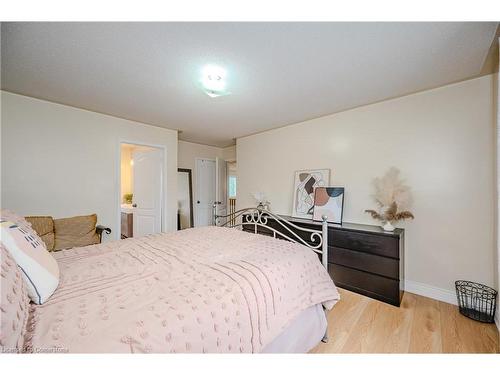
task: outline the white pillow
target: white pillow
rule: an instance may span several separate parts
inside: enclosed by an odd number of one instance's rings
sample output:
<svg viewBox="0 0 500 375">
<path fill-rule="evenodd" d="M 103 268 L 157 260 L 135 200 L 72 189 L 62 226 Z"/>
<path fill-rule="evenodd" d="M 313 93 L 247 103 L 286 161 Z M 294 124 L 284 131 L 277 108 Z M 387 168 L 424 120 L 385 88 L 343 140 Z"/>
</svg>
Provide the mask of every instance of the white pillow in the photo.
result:
<svg viewBox="0 0 500 375">
<path fill-rule="evenodd" d="M 33 230 L 26 226 L 9 221 L 1 220 L 1 241 L 4 246 L 9 252 L 18 265 L 22 272 L 27 286 L 28 295 L 33 302 L 37 304 L 43 304 L 53 293 L 57 287 L 59 282 L 59 269 L 56 261 L 47 250 L 45 244 Z"/>
</svg>

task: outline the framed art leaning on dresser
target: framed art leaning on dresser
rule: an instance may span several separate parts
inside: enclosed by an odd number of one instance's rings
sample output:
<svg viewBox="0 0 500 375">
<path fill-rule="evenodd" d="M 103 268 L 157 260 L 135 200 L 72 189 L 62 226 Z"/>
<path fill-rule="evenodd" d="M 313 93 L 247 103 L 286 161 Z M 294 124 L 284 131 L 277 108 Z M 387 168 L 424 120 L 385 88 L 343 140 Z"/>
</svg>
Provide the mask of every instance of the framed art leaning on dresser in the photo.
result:
<svg viewBox="0 0 500 375">
<path fill-rule="evenodd" d="M 314 170 L 300 170 L 295 172 L 293 196 L 293 208 L 292 217 L 311 219 L 313 218 L 314 200 L 314 190 L 319 187 L 328 186 L 330 177 L 330 169 L 318 169 Z"/>
<path fill-rule="evenodd" d="M 343 207 L 344 199 L 344 187 L 317 187 L 314 192 L 314 200 L 313 221 L 322 221 L 322 217 L 326 215 L 328 223 L 342 224 Z"/>
</svg>

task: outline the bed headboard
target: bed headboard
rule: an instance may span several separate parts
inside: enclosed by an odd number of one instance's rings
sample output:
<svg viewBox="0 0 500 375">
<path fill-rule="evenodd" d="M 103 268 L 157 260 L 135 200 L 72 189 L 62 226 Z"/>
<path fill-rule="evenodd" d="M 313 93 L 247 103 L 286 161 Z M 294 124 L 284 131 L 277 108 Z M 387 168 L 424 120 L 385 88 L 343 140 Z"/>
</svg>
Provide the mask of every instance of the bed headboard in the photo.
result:
<svg viewBox="0 0 500 375">
<path fill-rule="evenodd" d="M 248 226 L 253 226 L 254 233 L 258 234 L 258 228 L 264 228 L 272 232 L 274 238 L 279 236 L 290 241 L 304 245 L 322 256 L 322 265 L 327 268 L 328 261 L 328 225 L 326 216 L 322 216 L 322 225 L 321 230 L 312 229 L 301 227 L 269 211 L 259 208 L 249 208 L 241 209 L 227 215 L 218 215 L 216 212 L 216 206 L 214 203 L 213 210 L 213 224 L 217 226 L 232 228 L 243 228 L 243 225 Z M 268 218 L 273 219 L 277 224 L 278 229 L 272 227 L 268 225 Z M 298 233 L 309 235 L 310 242 L 306 241 Z"/>
</svg>

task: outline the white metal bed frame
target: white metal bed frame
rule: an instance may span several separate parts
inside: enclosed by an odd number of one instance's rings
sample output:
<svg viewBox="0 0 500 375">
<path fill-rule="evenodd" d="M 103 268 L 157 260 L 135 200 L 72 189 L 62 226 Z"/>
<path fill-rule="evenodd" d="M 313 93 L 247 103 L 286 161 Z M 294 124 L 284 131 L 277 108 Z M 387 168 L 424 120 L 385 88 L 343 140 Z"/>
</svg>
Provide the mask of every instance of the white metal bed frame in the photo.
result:
<svg viewBox="0 0 500 375">
<path fill-rule="evenodd" d="M 243 227 L 243 225 L 254 226 L 254 233 L 258 234 L 257 228 L 260 227 L 272 231 L 274 239 L 278 235 L 292 242 L 301 244 L 309 248 L 315 252 L 321 255 L 322 263 L 328 272 L 328 227 L 327 216 L 322 215 L 322 226 L 321 230 L 317 230 L 301 227 L 271 212 L 261 208 L 245 208 L 226 215 L 217 215 L 217 205 L 213 204 L 213 225 L 222 227 L 233 228 Z M 280 231 L 267 225 L 269 217 L 273 219 L 281 226 Z M 310 240 L 312 244 L 308 242 L 298 235 L 296 231 L 310 234 Z M 328 340 L 327 332 L 328 332 L 328 326 L 322 341 L 326 343 Z M 325 309 L 325 316 L 327 312 Z"/>
<path fill-rule="evenodd" d="M 301 244 L 309 248 L 315 252 L 321 254 L 322 264 L 328 270 L 327 266 L 328 262 L 328 227 L 327 216 L 322 215 L 322 229 L 318 230 L 301 227 L 269 211 L 259 208 L 247 208 L 238 210 L 231 214 L 225 215 L 218 215 L 216 211 L 217 205 L 213 204 L 213 224 L 216 226 L 232 228 L 243 227 L 243 225 L 254 225 L 254 234 L 258 234 L 257 229 L 259 227 L 272 231 L 274 239 L 278 235 L 292 242 Z M 267 225 L 269 217 L 273 219 L 281 226 L 281 231 Z M 298 235 L 296 231 L 305 233 L 310 234 L 310 240 L 312 244 L 308 242 Z M 297 231 L 290 229 L 293 228 Z"/>
</svg>

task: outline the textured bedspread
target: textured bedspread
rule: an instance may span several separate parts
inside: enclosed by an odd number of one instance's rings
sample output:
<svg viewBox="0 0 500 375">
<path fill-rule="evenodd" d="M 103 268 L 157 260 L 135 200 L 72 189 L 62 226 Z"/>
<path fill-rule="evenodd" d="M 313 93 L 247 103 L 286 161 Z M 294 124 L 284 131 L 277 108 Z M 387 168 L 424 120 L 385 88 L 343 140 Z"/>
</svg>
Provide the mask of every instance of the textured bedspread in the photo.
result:
<svg viewBox="0 0 500 375">
<path fill-rule="evenodd" d="M 54 254 L 60 266 L 61 282 L 55 293 L 44 305 L 32 307 L 26 338 L 28 348 L 35 352 L 55 348 L 62 352 L 164 352 L 168 353 L 191 352 L 259 352 L 269 343 L 304 309 L 319 303 L 330 309 L 339 298 L 336 288 L 314 252 L 303 246 L 285 241 L 225 228 L 206 227 L 180 231 L 172 234 L 161 234 L 62 251 Z"/>
</svg>

